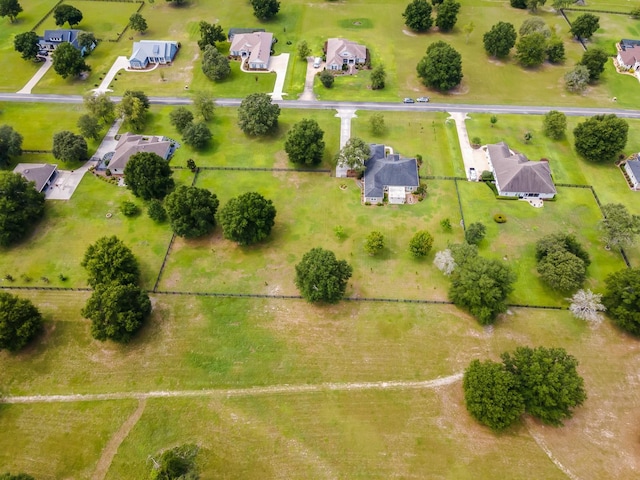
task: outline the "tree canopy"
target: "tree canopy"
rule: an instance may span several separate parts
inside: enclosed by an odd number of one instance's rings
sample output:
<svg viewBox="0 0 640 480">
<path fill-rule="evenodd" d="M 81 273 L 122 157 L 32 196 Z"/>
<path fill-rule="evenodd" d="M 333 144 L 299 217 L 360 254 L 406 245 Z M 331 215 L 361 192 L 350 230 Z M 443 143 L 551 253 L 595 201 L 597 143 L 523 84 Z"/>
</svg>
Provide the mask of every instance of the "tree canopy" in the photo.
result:
<svg viewBox="0 0 640 480">
<path fill-rule="evenodd" d="M 449 90 L 457 86 L 463 78 L 461 56 L 455 49 L 448 44 L 442 41 L 437 41 L 428 46 L 426 56 L 421 59 L 417 66 L 417 71 L 418 75 L 426 86 L 443 91 Z"/>
<path fill-rule="evenodd" d="M 241 245 L 249 245 L 263 240 L 268 237 L 275 223 L 276 209 L 273 205 L 272 201 L 255 192 L 248 192 L 233 198 L 217 212 L 217 219 L 223 230 L 224 237 Z"/>
<path fill-rule="evenodd" d="M 346 166 L 348 169 L 363 173 L 365 169 L 364 162 L 370 157 L 370 148 L 368 144 L 358 137 L 351 137 L 337 155 L 337 164 Z"/>
<path fill-rule="evenodd" d="M 169 165 L 167 160 L 152 152 L 140 152 L 132 155 L 124 169 L 124 180 L 128 188 L 132 191 L 134 195 L 145 200 L 158 199 L 164 198 L 175 186 L 172 176 L 173 172 Z"/>
<path fill-rule="evenodd" d="M 638 233 L 640 233 L 640 216 L 631 214 L 623 204 L 606 204 L 601 207 L 604 218 L 600 221 L 599 226 L 603 234 L 603 240 L 608 248 L 616 248 L 625 247 L 633 244 Z"/>
<path fill-rule="evenodd" d="M 54 10 L 53 14 L 56 26 L 61 26 L 68 22 L 70 27 L 78 24 L 83 20 L 83 15 L 81 11 L 77 8 L 68 4 L 64 3 L 57 6 Z"/>
<path fill-rule="evenodd" d="M 461 5 L 456 0 L 444 0 L 438 7 L 435 24 L 441 32 L 447 32 L 452 30 L 457 22 L 457 18 Z"/>
<path fill-rule="evenodd" d="M 570 29 L 571 34 L 578 38 L 590 39 L 595 32 L 599 29 L 599 17 L 590 13 L 585 13 L 578 16 L 573 22 Z"/>
<path fill-rule="evenodd" d="M 140 33 L 144 33 L 148 28 L 146 20 L 140 13 L 133 13 L 129 19 L 129 24 L 131 29 Z"/>
<path fill-rule="evenodd" d="M 275 16 L 279 12 L 280 6 L 280 2 L 277 0 L 250 0 L 252 5 L 255 17 L 263 21 L 268 20 Z"/>
<path fill-rule="evenodd" d="M 110 340 L 123 343 L 128 342 L 140 328 L 146 318 L 150 315 L 152 307 L 148 294 L 138 286 L 130 283 L 126 284 L 112 283 L 110 284 L 98 284 L 82 311 L 83 316 L 91 320 L 91 333 L 94 338 L 101 341 Z"/>
<path fill-rule="evenodd" d="M 546 48 L 546 52 L 547 58 L 550 63 L 558 64 L 564 62 L 566 57 L 564 44 L 562 40 L 558 35 L 553 35 L 547 42 Z"/>
<path fill-rule="evenodd" d="M 23 138 L 21 134 L 16 131 L 10 125 L 2 125 L 0 128 L 0 166 L 6 166 L 12 157 L 22 155 L 22 146 Z"/>
<path fill-rule="evenodd" d="M 194 119 L 194 116 L 192 112 L 184 106 L 180 106 L 172 110 L 169 115 L 170 122 L 176 129 L 180 133 L 182 133 L 186 127 L 192 123 Z"/>
<path fill-rule="evenodd" d="M 547 55 L 546 50 L 546 39 L 543 33 L 535 32 L 521 37 L 516 44 L 516 56 L 521 65 L 528 68 L 540 66 L 545 60 Z"/>
<path fill-rule="evenodd" d="M 14 50 L 21 54 L 21 57 L 25 60 L 34 60 L 39 51 L 39 47 L 38 43 L 39 39 L 38 35 L 32 31 L 21 33 L 15 36 L 14 41 Z"/>
<path fill-rule="evenodd" d="M 19 240 L 26 234 L 36 221 L 40 219 L 44 213 L 45 195 L 36 191 L 32 184 L 19 174 L 3 172 L 0 175 L 0 245 L 5 247 Z"/>
<path fill-rule="evenodd" d="M 159 455 L 157 463 L 154 464 L 150 477 L 155 480 L 195 480 L 199 479 L 197 465 L 195 460 L 198 452 L 198 446 L 193 444 L 184 444 L 179 446 L 166 450 Z"/>
<path fill-rule="evenodd" d="M 98 119 L 92 115 L 88 114 L 85 114 L 78 118 L 77 126 L 80 131 L 82 136 L 86 138 L 91 139 L 97 140 L 100 136 L 101 129 L 101 125 Z"/>
<path fill-rule="evenodd" d="M 80 51 L 67 42 L 64 42 L 57 47 L 52 54 L 52 62 L 54 70 L 63 78 L 66 78 L 70 76 L 77 76 L 84 72 L 91 71 L 91 68 L 85 62 Z"/>
<path fill-rule="evenodd" d="M 414 0 L 408 4 L 402 15 L 405 21 L 406 26 L 415 31 L 422 32 L 429 30 L 433 24 L 433 20 L 431 16 L 432 12 L 432 5 L 426 0 Z"/>
<path fill-rule="evenodd" d="M 6 349 L 10 351 L 17 351 L 23 348 L 40 330 L 42 326 L 42 317 L 39 311 L 30 300 L 21 298 L 12 294 L 5 292 L 0 292 L 0 350 Z"/>
<path fill-rule="evenodd" d="M 634 268 L 629 268 L 612 273 L 606 279 L 606 290 L 601 302 L 607 308 L 607 314 L 617 326 L 634 335 L 640 336 L 640 269 Z"/>
<path fill-rule="evenodd" d="M 285 142 L 285 150 L 291 162 L 306 165 L 318 165 L 322 160 L 325 151 L 324 132 L 320 127 L 316 120 L 310 119 L 304 119 L 294 125 L 288 133 Z"/>
<path fill-rule="evenodd" d="M 83 31 L 78 34 L 78 45 L 82 48 L 86 48 L 85 55 L 91 50 L 91 46 L 97 44 L 97 40 L 95 36 L 92 32 L 87 32 Z"/>
<path fill-rule="evenodd" d="M 238 110 L 238 124 L 242 131 L 251 136 L 266 135 L 274 132 L 278 125 L 278 118 L 280 114 L 280 108 L 277 104 L 273 104 L 270 96 L 263 93 L 252 93 L 243 99 Z"/>
<path fill-rule="evenodd" d="M 307 252 L 296 266 L 295 284 L 304 298 L 310 302 L 336 303 L 344 297 L 348 281 L 352 274 L 352 267 L 344 260 L 337 260 L 335 254 L 331 251 L 316 247 Z"/>
<path fill-rule="evenodd" d="M 372 70 L 371 75 L 371 86 L 372 90 L 382 89 L 385 87 L 386 77 L 386 73 L 383 65 L 379 64 Z"/>
<path fill-rule="evenodd" d="M 302 60 L 306 61 L 307 57 L 311 55 L 312 51 L 308 44 L 306 40 L 302 40 L 297 46 L 297 50 L 296 48 L 297 54 L 299 59 Z"/>
<path fill-rule="evenodd" d="M 571 92 L 575 92 L 579 93 L 585 90 L 588 84 L 589 80 L 589 71 L 587 67 L 583 65 L 577 65 L 574 69 L 566 73 L 564 77 L 566 89 Z"/>
<path fill-rule="evenodd" d="M 491 27 L 489 31 L 484 34 L 483 39 L 484 48 L 487 53 L 495 57 L 506 57 L 514 46 L 516 42 L 517 35 L 513 24 L 501 21 Z"/>
<path fill-rule="evenodd" d="M 330 88 L 333 86 L 335 79 L 334 75 L 328 70 L 324 69 L 318 76 L 321 82 L 325 88 Z"/>
<path fill-rule="evenodd" d="M 226 56 L 219 52 L 215 46 L 211 45 L 206 45 L 204 49 L 202 64 L 202 71 L 208 78 L 214 81 L 219 81 L 228 77 L 231 73 L 231 69 L 229 60 Z"/>
<path fill-rule="evenodd" d="M 371 256 L 375 256 L 383 250 L 385 245 L 384 238 L 383 234 L 378 231 L 371 231 L 367 236 L 365 240 L 364 248 L 365 252 Z"/>
<path fill-rule="evenodd" d="M 523 398 L 519 390 L 519 386 L 514 375 L 506 369 L 503 364 L 488 360 L 483 362 L 474 359 L 465 371 L 463 379 L 463 386 L 466 407 L 469 413 L 480 422 L 497 431 L 503 430 L 519 419 L 524 412 L 525 406 Z"/>
<path fill-rule="evenodd" d="M 577 372 L 578 361 L 562 348 L 528 347 L 519 347 L 511 354 L 507 352 L 502 354 L 502 359 L 507 370 L 514 374 L 524 401 L 526 412 L 545 423 L 556 426 L 562 425 L 562 421 L 572 417 L 573 409 L 583 403 L 587 398 L 582 377 Z"/>
<path fill-rule="evenodd" d="M 574 292 L 580 288 L 586 279 L 586 265 L 580 258 L 568 251 L 563 249 L 557 249 L 548 253 L 542 260 L 538 262 L 537 270 L 543 281 L 555 290 L 566 293 Z"/>
<path fill-rule="evenodd" d="M 205 121 L 209 121 L 213 118 L 215 111 L 215 101 L 212 95 L 206 92 L 199 91 L 194 94 L 193 99 L 193 104 L 196 111 Z"/>
<path fill-rule="evenodd" d="M 89 158 L 87 142 L 83 136 L 75 134 L 69 131 L 62 131 L 55 134 L 54 133 L 52 151 L 53 155 L 56 159 L 64 161 L 73 161 L 78 162 L 87 160 Z"/>
<path fill-rule="evenodd" d="M 579 64 L 585 66 L 589 72 L 589 81 L 592 82 L 597 81 L 605 70 L 605 66 L 609 58 L 608 54 L 605 51 L 598 47 L 593 47 L 588 49 L 584 52 Z"/>
<path fill-rule="evenodd" d="M 115 105 L 108 95 L 104 93 L 97 94 L 99 95 L 88 94 L 84 96 L 83 103 L 86 109 L 94 116 L 106 124 L 111 123 L 115 117 Z"/>
<path fill-rule="evenodd" d="M 147 96 L 141 91 L 136 91 L 126 90 L 121 101 L 118 105 L 117 110 L 119 114 L 123 116 L 125 121 L 136 131 L 140 131 L 145 126 L 147 118 L 147 114 L 150 104 Z"/>
<path fill-rule="evenodd" d="M 8 17 L 11 23 L 13 23 L 17 17 L 20 12 L 24 11 L 18 0 L 0 0 L 0 17 Z"/>
<path fill-rule="evenodd" d="M 474 222 L 467 226 L 465 233 L 465 241 L 470 244 L 474 245 L 478 245 L 484 238 L 486 234 L 486 227 L 483 223 L 479 222 Z"/>
<path fill-rule="evenodd" d="M 542 33 L 546 39 L 552 35 L 550 30 L 543 19 L 539 17 L 535 16 L 526 19 L 521 25 L 517 33 L 522 37 L 535 33 Z"/>
<path fill-rule="evenodd" d="M 165 208 L 170 221 L 171 226 L 176 235 L 189 238 L 199 237 L 211 232 L 215 226 L 215 215 L 219 205 L 219 201 L 216 195 L 205 189 L 191 186 L 189 187 L 181 185 L 165 198 Z"/>
<path fill-rule="evenodd" d="M 88 247 L 82 260 L 81 265 L 87 270 L 88 276 L 88 284 L 94 288 L 99 285 L 115 283 L 122 284 L 137 284 L 140 274 L 137 260 L 131 250 L 119 239 L 114 235 L 109 237 L 105 236 L 100 238 L 93 244 Z"/>
<path fill-rule="evenodd" d="M 409 243 L 409 250 L 414 258 L 421 258 L 427 256 L 431 250 L 433 245 L 433 237 L 429 232 L 425 230 L 421 230 L 416 232 L 411 239 Z"/>
<path fill-rule="evenodd" d="M 604 162 L 616 160 L 617 155 L 626 147 L 629 126 L 626 120 L 619 118 L 613 114 L 594 116 L 577 125 L 573 132 L 574 136 L 575 146 L 576 152 L 586 159 L 592 162 Z"/>
<path fill-rule="evenodd" d="M 210 45 L 214 47 L 217 42 L 222 42 L 228 40 L 223 30 L 222 26 L 215 24 L 210 24 L 205 21 L 200 21 L 199 24 L 200 40 L 198 40 L 198 45 L 201 50 L 205 50 L 206 46 Z"/>
<path fill-rule="evenodd" d="M 201 149 L 207 145 L 213 136 L 207 124 L 201 121 L 201 122 L 190 123 L 183 131 L 183 139 L 184 143 L 196 149 Z"/>
<path fill-rule="evenodd" d="M 551 110 L 545 114 L 543 122 L 543 131 L 546 136 L 554 140 L 562 139 L 565 135 L 567 124 L 566 114 L 555 110 Z"/>
</svg>

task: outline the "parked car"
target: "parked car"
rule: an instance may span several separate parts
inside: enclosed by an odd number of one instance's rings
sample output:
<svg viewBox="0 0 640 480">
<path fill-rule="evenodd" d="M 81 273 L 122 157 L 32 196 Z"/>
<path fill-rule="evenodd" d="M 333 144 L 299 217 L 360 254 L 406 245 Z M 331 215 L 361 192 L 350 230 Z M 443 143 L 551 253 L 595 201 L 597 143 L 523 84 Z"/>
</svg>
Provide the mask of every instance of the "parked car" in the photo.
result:
<svg viewBox="0 0 640 480">
<path fill-rule="evenodd" d="M 478 178 L 476 169 L 474 167 L 470 167 L 472 168 L 469 168 L 469 179 L 472 181 L 477 181 Z"/>
<path fill-rule="evenodd" d="M 315 57 L 313 65 L 314 68 L 318 68 L 320 67 L 322 62 L 322 58 L 320 57 Z"/>
<path fill-rule="evenodd" d="M 429 97 L 419 97 L 418 99 L 417 97 L 417 102 L 424 103 L 430 102 L 429 101 Z"/>
<path fill-rule="evenodd" d="M 415 103 L 414 99 L 410 98 L 404 98 L 403 103 L 408 104 L 410 104 Z"/>
</svg>

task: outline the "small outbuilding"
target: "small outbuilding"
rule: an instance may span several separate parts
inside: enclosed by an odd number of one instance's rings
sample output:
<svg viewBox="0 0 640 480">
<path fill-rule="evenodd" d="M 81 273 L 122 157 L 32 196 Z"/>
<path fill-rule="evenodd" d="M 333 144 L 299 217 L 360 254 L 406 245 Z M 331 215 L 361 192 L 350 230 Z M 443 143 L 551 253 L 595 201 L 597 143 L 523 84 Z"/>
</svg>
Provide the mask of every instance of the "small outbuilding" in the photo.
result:
<svg viewBox="0 0 640 480">
<path fill-rule="evenodd" d="M 45 163 L 46 164 L 19 163 L 12 172 L 21 174 L 26 180 L 34 183 L 34 187 L 38 192 L 42 192 L 48 188 L 52 183 L 57 173 L 57 165 Z"/>
</svg>

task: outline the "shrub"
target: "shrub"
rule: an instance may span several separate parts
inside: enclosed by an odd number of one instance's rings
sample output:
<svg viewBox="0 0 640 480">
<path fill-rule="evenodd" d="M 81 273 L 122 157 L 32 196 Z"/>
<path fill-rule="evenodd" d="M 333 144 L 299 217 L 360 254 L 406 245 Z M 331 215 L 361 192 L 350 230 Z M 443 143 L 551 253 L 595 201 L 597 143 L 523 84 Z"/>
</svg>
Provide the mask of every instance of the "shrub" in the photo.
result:
<svg viewBox="0 0 640 480">
<path fill-rule="evenodd" d="M 167 217 L 166 211 L 163 206 L 161 201 L 157 199 L 154 199 L 150 201 L 147 211 L 148 216 L 157 223 L 161 223 L 165 221 Z"/>
<path fill-rule="evenodd" d="M 484 170 L 481 174 L 481 180 L 485 182 L 493 181 L 494 180 L 494 176 L 492 172 L 488 170 Z"/>
<path fill-rule="evenodd" d="M 112 173 L 110 169 L 106 169 L 105 174 L 105 175 L 109 177 L 113 174 Z"/>
<path fill-rule="evenodd" d="M 499 214 L 495 214 L 493 218 L 496 223 L 506 223 L 507 219 L 506 215 L 505 215 L 501 213 L 497 213 Z"/>
<path fill-rule="evenodd" d="M 127 217 L 133 217 L 139 214 L 140 210 L 138 206 L 134 203 L 129 201 L 123 201 L 120 206 L 120 211 Z"/>
</svg>

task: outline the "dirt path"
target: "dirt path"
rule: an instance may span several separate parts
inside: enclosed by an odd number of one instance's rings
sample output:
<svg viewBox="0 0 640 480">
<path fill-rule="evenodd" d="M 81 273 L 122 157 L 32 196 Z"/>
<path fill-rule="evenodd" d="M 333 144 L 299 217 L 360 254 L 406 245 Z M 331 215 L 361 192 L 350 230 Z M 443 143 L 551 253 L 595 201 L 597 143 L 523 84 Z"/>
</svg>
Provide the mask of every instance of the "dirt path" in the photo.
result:
<svg viewBox="0 0 640 480">
<path fill-rule="evenodd" d="M 9 396 L 0 398 L 0 403 L 14 404 L 73 402 L 136 399 L 202 397 L 237 397 L 263 395 L 309 393 L 317 393 L 331 391 L 397 390 L 408 389 L 428 389 L 453 384 L 462 379 L 463 373 L 426 381 L 390 381 L 343 383 L 329 383 L 302 385 L 278 385 L 263 387 L 256 387 L 233 389 L 214 389 L 142 392 L 121 392 L 98 394 L 44 395 L 20 396 Z"/>
<path fill-rule="evenodd" d="M 124 441 L 132 429 L 141 417 L 146 406 L 146 398 L 140 398 L 137 409 L 133 413 L 121 426 L 119 430 L 113 435 L 103 450 L 94 472 L 90 480 L 104 480 L 108 471 L 121 443 Z"/>
<path fill-rule="evenodd" d="M 560 470 L 569 478 L 572 480 L 580 480 L 579 477 L 574 474 L 559 461 L 553 454 L 544 441 L 541 435 L 534 431 L 534 428 L 532 420 L 526 417 L 525 422 L 529 433 L 539 447 L 558 468 Z"/>
</svg>

